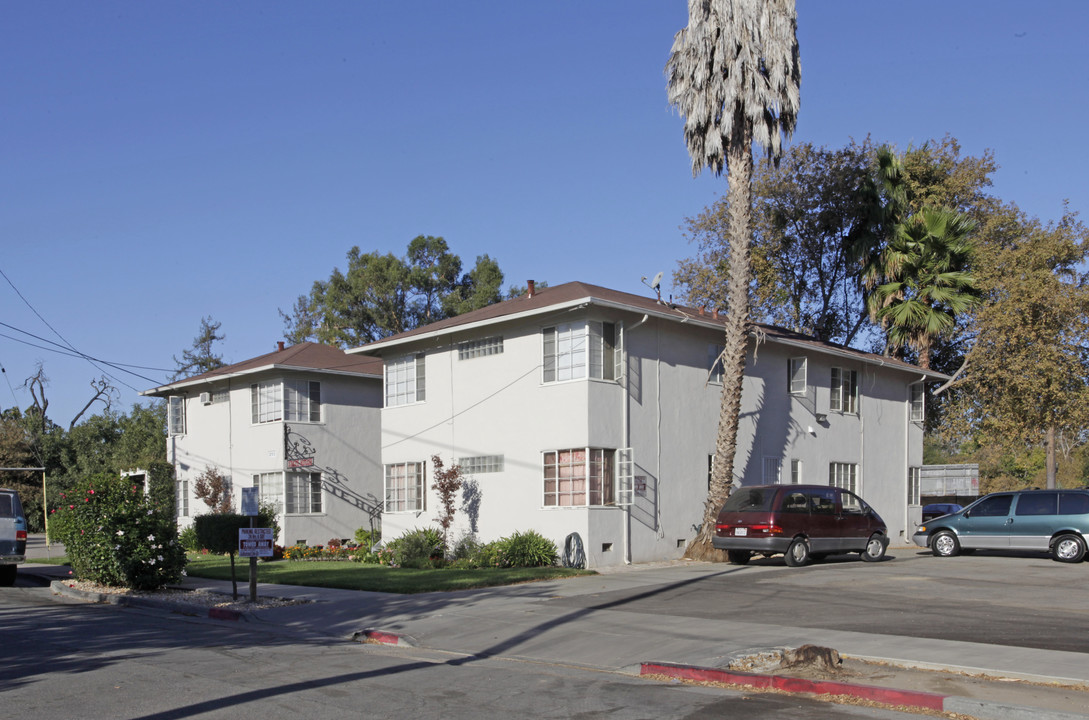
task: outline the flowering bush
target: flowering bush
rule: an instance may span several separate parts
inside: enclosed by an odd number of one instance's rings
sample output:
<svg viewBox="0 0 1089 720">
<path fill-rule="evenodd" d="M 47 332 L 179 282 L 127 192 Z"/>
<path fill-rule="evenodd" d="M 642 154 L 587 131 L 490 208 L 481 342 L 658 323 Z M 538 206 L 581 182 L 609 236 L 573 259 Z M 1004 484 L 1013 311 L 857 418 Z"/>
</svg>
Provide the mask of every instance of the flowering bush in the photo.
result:
<svg viewBox="0 0 1089 720">
<path fill-rule="evenodd" d="M 179 580 L 185 568 L 185 552 L 178 541 L 176 524 L 170 511 L 153 503 L 143 493 L 143 489 L 115 476 L 98 476 L 61 495 L 61 505 L 51 512 L 51 528 L 65 547 L 76 578 L 113 586 L 122 586 L 142 590 L 151 590 Z"/>
<path fill-rule="evenodd" d="M 338 541 L 336 545 L 321 546 L 297 545 L 290 546 L 283 549 L 283 558 L 287 560 L 356 560 L 355 556 L 363 553 L 362 549 L 354 545 L 343 545 Z"/>
</svg>

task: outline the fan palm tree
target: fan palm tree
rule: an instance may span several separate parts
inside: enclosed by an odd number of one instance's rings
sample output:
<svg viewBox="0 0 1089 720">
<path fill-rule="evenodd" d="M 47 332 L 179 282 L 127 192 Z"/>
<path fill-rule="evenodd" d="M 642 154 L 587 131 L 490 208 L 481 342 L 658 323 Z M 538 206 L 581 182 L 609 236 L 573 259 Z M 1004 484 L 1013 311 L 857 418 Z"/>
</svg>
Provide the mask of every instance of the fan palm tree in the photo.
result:
<svg viewBox="0 0 1089 720">
<path fill-rule="evenodd" d="M 964 214 L 952 210 L 927 207 L 896 226 L 884 252 L 881 273 L 886 281 L 874 287 L 867 300 L 871 316 L 886 328 L 890 348 L 910 347 L 917 351 L 920 366 L 929 370 L 930 347 L 937 337 L 954 326 L 956 316 L 969 310 L 980 301 L 974 277 L 967 269 L 973 249 L 970 237 L 977 224 Z"/>
<path fill-rule="evenodd" d="M 689 557 L 708 557 L 715 554 L 711 543 L 717 511 L 731 490 L 749 326 L 750 247 L 752 238 L 751 193 L 754 141 L 776 159 L 781 152 L 781 136 L 793 133 L 799 106 L 800 64 L 796 32 L 797 20 L 794 0 L 689 0 L 689 23 L 676 34 L 666 68 L 668 100 L 685 119 L 684 134 L 695 177 L 706 167 L 716 174 L 728 173 L 729 235 L 729 269 L 725 345 L 722 356 L 724 375 L 714 466 L 700 530 L 688 553 Z"/>
</svg>

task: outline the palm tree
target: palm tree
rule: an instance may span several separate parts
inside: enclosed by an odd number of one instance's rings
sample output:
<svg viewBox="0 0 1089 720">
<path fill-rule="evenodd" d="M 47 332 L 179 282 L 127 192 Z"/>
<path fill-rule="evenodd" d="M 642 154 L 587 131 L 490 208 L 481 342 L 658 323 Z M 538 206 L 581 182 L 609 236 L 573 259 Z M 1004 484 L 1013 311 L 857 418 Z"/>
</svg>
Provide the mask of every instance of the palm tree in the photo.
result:
<svg viewBox="0 0 1089 720">
<path fill-rule="evenodd" d="M 973 249 L 970 237 L 977 224 L 964 214 L 952 210 L 927 207 L 895 226 L 884 253 L 881 272 L 886 281 L 874 287 L 867 300 L 872 317 L 887 328 L 889 346 L 896 350 L 907 346 L 917 351 L 919 366 L 929 370 L 930 348 L 935 339 L 955 325 L 957 315 L 968 311 L 980 301 L 975 279 L 967 269 Z"/>
<path fill-rule="evenodd" d="M 796 32 L 797 20 L 794 0 L 689 0 L 689 25 L 676 34 L 666 68 L 668 100 L 685 119 L 684 134 L 695 177 L 706 167 L 717 175 L 728 172 L 729 236 L 729 276 L 724 350 L 722 356 L 724 374 L 714 466 L 700 531 L 688 551 L 688 557 L 704 558 L 716 555 L 711 544 L 716 514 L 731 490 L 749 326 L 749 302 L 751 227 L 751 185 L 754 141 L 776 159 L 781 153 L 781 134 L 790 135 L 794 131 L 799 105 L 800 65 Z"/>
</svg>

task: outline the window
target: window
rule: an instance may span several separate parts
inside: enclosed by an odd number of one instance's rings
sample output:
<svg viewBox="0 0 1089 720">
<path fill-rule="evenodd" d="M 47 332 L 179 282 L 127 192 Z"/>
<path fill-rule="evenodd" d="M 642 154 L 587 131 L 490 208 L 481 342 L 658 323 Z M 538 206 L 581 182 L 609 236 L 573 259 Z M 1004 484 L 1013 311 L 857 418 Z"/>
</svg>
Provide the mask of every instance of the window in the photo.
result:
<svg viewBox="0 0 1089 720">
<path fill-rule="evenodd" d="M 387 362 L 385 367 L 386 407 L 392 407 L 425 401 L 425 357 L 422 352 L 393 359 Z"/>
<path fill-rule="evenodd" d="M 188 517 L 189 513 L 189 503 L 188 480 L 181 480 L 176 483 L 176 505 L 178 517 Z"/>
<path fill-rule="evenodd" d="M 776 484 L 780 483 L 781 477 L 781 459 L 774 457 L 765 457 L 763 460 L 763 480 L 764 484 Z"/>
<path fill-rule="evenodd" d="M 321 422 L 321 397 L 320 382 L 297 379 L 284 380 L 285 417 L 288 422 Z"/>
<path fill-rule="evenodd" d="M 634 473 L 635 467 L 632 448 L 625 448 L 617 451 L 616 455 L 617 467 L 617 504 L 623 506 L 630 506 L 633 502 L 635 487 L 635 477 Z"/>
<path fill-rule="evenodd" d="M 500 336 L 496 336 L 482 339 L 462 342 L 458 344 L 458 359 L 463 360 L 499 354 L 503 353 L 503 338 Z"/>
<path fill-rule="evenodd" d="M 830 409 L 834 411 L 850 414 L 858 414 L 858 396 L 857 371 L 834 367 L 831 370 L 831 388 Z"/>
<path fill-rule="evenodd" d="M 544 452 L 544 506 L 599 506 L 615 504 L 614 491 L 614 461 L 615 451 L 595 448 L 572 449 Z"/>
<path fill-rule="evenodd" d="M 589 320 L 588 322 L 570 323 L 544 328 L 542 332 L 543 365 L 543 382 L 547 383 L 579 379 L 587 377 L 609 380 L 616 380 L 623 376 L 622 324 Z"/>
<path fill-rule="evenodd" d="M 260 505 L 270 505 L 280 512 L 283 507 L 284 490 L 283 485 L 283 475 L 279 472 L 253 474 L 253 486 L 258 488 L 259 501 Z"/>
<path fill-rule="evenodd" d="M 322 481 L 320 472 L 311 472 L 306 473 L 294 472 L 286 474 L 286 514 L 314 514 L 322 512 Z"/>
<path fill-rule="evenodd" d="M 799 459 L 791 459 L 791 484 L 802 484 L 803 479 L 802 466 L 802 461 Z"/>
<path fill-rule="evenodd" d="M 1004 495 L 994 495 L 986 497 L 971 507 L 970 516 L 975 517 L 1004 517 L 1008 515 L 1011 507 L 1013 496 L 1008 494 Z"/>
<path fill-rule="evenodd" d="M 925 419 L 925 389 L 922 383 L 918 383 L 910 385 L 910 411 L 909 418 L 910 422 L 923 422 Z"/>
<path fill-rule="evenodd" d="M 722 384 L 724 376 L 724 368 L 722 360 L 722 354 L 724 350 L 724 345 L 708 345 L 707 363 L 708 375 L 708 382 Z"/>
<path fill-rule="evenodd" d="M 790 358 L 788 362 L 789 376 L 789 392 L 793 395 L 805 395 L 807 386 L 807 359 L 803 357 L 799 358 Z"/>
<path fill-rule="evenodd" d="M 1089 495 L 1084 492 L 1070 491 L 1061 491 L 1059 497 L 1059 515 L 1083 514 L 1089 513 Z"/>
<path fill-rule="evenodd" d="M 256 424 L 280 421 L 283 419 L 282 406 L 283 385 L 280 380 L 251 384 L 251 422 Z"/>
<path fill-rule="evenodd" d="M 907 502 L 909 506 L 917 506 L 921 504 L 920 494 L 921 488 L 921 467 L 908 467 Z"/>
<path fill-rule="evenodd" d="M 857 492 L 857 464 L 849 463 L 838 463 L 834 462 L 830 464 L 829 481 L 829 485 L 853 492 Z"/>
<path fill-rule="evenodd" d="M 424 463 L 420 462 L 410 462 L 386 465 L 385 470 L 385 494 L 384 511 L 389 512 L 418 511 L 424 510 L 424 498 L 423 485 Z"/>
<path fill-rule="evenodd" d="M 464 475 L 474 474 L 504 472 L 504 455 L 493 455 L 491 456 L 463 457 L 458 459 L 458 465 Z"/>
<path fill-rule="evenodd" d="M 168 434 L 172 436 L 180 435 L 184 435 L 186 431 L 185 422 L 185 400 L 184 396 L 169 396 L 168 429 Z"/>
</svg>

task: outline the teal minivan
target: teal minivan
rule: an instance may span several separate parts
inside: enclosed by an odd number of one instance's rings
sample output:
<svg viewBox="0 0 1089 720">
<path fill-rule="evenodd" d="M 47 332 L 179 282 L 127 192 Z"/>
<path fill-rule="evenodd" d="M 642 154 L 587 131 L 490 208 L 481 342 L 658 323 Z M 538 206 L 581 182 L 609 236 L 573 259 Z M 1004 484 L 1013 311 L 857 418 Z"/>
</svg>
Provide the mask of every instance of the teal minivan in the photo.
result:
<svg viewBox="0 0 1089 720">
<path fill-rule="evenodd" d="M 1031 490 L 993 493 L 985 496 L 960 511 L 932 519 L 917 528 L 912 540 L 921 547 L 927 547 L 937 556 L 948 557 L 976 549 L 1034 551 L 1049 552 L 1057 561 L 1073 563 L 1083 560 L 1087 550 L 1086 537 L 1089 532 L 1089 489 L 1073 490 Z"/>
</svg>

